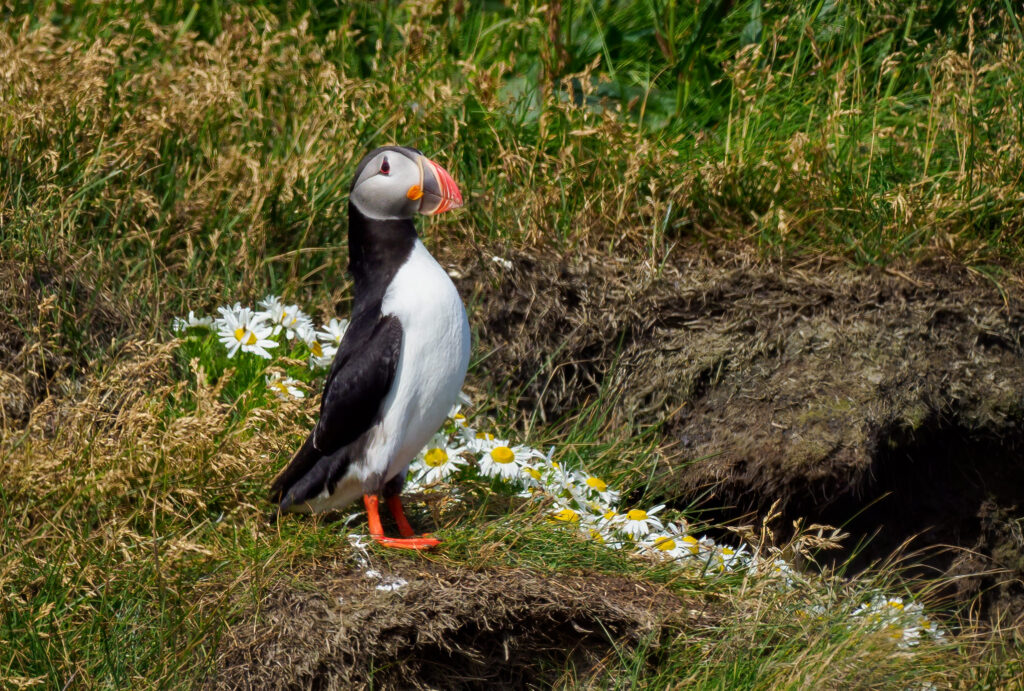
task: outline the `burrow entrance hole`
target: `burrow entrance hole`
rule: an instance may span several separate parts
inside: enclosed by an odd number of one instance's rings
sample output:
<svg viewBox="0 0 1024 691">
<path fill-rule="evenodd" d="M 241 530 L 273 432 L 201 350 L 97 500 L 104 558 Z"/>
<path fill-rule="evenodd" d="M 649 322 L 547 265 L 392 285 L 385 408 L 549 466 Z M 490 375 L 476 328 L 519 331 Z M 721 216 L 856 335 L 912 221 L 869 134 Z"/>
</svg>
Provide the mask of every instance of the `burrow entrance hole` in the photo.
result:
<svg viewBox="0 0 1024 691">
<path fill-rule="evenodd" d="M 879 431 L 870 468 L 858 484 L 825 505 L 806 496 L 792 496 L 783 517 L 788 526 L 795 517 L 806 517 L 825 524 L 840 526 L 851 535 L 842 551 L 833 557 L 837 562 L 850 559 L 850 571 L 857 572 L 886 559 L 903 548 L 920 551 L 911 559 L 910 574 L 927 577 L 947 572 L 957 559 L 980 546 L 986 551 L 995 551 L 992 517 L 998 514 L 1005 521 L 1021 517 L 1024 504 L 1024 429 L 1019 425 L 993 429 L 973 429 L 935 413 L 914 429 L 895 427 Z M 1024 558 L 1024 543 L 1017 546 L 1018 559 Z"/>
</svg>

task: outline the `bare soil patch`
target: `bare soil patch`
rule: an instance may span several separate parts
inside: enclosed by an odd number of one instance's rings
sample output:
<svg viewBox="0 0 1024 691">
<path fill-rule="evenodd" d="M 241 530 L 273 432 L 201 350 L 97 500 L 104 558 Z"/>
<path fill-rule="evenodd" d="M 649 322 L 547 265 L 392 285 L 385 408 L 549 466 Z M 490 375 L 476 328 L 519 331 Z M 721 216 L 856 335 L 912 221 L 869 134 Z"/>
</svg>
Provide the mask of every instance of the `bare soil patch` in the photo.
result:
<svg viewBox="0 0 1024 691">
<path fill-rule="evenodd" d="M 583 573 L 544 574 L 522 569 L 466 570 L 422 562 L 400 562 L 374 565 L 382 577 L 368 578 L 364 570 L 344 564 L 309 566 L 276 589 L 222 638 L 216 676 L 209 681 L 210 688 L 351 688 L 371 685 L 376 688 L 461 688 L 528 687 L 545 684 L 545 670 L 557 670 L 570 658 L 578 671 L 597 670 L 612 650 L 612 643 L 625 646 L 642 639 L 656 646 L 662 630 L 674 623 L 710 621 L 702 603 L 687 603 L 661 586 L 614 576 Z M 405 583 L 394 590 L 380 589 L 381 584 Z"/>
<path fill-rule="evenodd" d="M 621 423 L 662 424 L 669 459 L 659 468 L 652 488 L 661 498 L 684 505 L 707 492 L 716 518 L 731 519 L 781 502 L 783 529 L 797 516 L 847 527 L 855 541 L 872 538 L 856 559 L 855 568 L 884 557 L 913 537 L 912 547 L 928 550 L 915 561 L 949 575 L 995 569 L 1001 573 L 961 581 L 961 597 L 989 591 L 985 606 L 1013 619 L 1024 617 L 1024 463 L 1024 305 L 1020 277 L 1005 277 L 1000 284 L 958 265 L 940 263 L 897 270 L 828 265 L 799 266 L 690 254 L 654 268 L 602 256 L 530 252 L 506 254 L 514 268 L 482 263 L 468 269 L 461 288 L 474 297 L 485 372 L 505 389 L 523 389 L 523 409 L 539 408 L 549 418 L 568 413 L 609 387 L 620 397 L 615 413 Z"/>
</svg>

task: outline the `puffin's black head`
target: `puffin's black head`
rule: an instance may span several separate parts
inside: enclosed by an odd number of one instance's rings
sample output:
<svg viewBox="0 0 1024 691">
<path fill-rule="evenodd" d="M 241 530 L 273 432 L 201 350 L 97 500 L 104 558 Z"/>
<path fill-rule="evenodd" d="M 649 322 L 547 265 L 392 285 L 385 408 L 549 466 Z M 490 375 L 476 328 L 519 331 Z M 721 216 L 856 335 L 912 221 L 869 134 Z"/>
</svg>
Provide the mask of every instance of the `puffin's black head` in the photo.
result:
<svg viewBox="0 0 1024 691">
<path fill-rule="evenodd" d="M 417 213 L 431 215 L 462 206 L 462 196 L 456 184 L 447 171 L 415 149 L 408 147 L 386 146 L 377 149 L 366 155 L 358 165 L 350 193 L 350 202 L 366 217 L 378 219 L 411 219 Z"/>
</svg>

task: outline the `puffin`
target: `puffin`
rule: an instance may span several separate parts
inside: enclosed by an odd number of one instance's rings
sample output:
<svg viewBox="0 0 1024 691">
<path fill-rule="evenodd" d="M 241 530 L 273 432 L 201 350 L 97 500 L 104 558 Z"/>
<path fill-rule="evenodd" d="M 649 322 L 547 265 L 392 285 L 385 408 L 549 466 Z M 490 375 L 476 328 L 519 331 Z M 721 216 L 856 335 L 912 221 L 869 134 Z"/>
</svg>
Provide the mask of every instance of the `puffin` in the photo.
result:
<svg viewBox="0 0 1024 691">
<path fill-rule="evenodd" d="M 462 206 L 462 194 L 447 170 L 412 147 L 382 146 L 368 153 L 356 167 L 348 201 L 349 271 L 353 280 L 353 302 L 350 322 L 335 355 L 323 391 L 318 420 L 301 447 L 271 485 L 271 499 L 278 502 L 278 512 L 320 513 L 342 509 L 363 497 L 371 539 L 386 547 L 422 550 L 441 544 L 431 536 L 416 536 L 404 513 L 400 496 L 411 461 L 441 427 L 461 390 L 470 359 L 470 329 L 464 305 L 451 279 L 418 238 L 414 220 L 417 214 L 434 215 Z M 394 519 L 401 537 L 385 537 L 379 512 L 382 497 Z"/>
</svg>

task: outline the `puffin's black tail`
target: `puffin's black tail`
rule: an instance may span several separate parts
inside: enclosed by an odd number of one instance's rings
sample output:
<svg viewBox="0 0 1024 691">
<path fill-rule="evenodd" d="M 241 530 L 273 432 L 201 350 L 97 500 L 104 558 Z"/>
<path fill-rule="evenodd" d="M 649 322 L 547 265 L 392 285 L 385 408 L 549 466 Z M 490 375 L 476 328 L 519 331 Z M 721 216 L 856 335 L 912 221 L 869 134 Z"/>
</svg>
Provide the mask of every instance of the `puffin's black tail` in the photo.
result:
<svg viewBox="0 0 1024 691">
<path fill-rule="evenodd" d="M 283 514 L 294 504 L 304 502 L 320 493 L 326 485 L 331 492 L 334 484 L 348 466 L 348 449 L 344 448 L 329 456 L 325 456 L 313 445 L 314 434 L 312 431 L 288 465 L 273 482 L 270 489 L 270 500 L 279 503 L 278 512 Z"/>
</svg>

